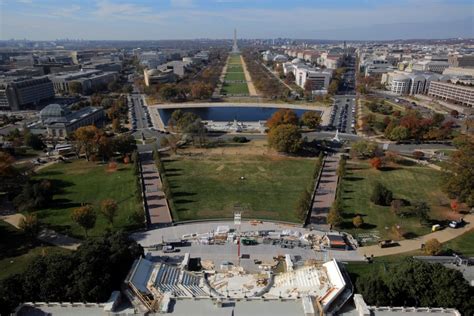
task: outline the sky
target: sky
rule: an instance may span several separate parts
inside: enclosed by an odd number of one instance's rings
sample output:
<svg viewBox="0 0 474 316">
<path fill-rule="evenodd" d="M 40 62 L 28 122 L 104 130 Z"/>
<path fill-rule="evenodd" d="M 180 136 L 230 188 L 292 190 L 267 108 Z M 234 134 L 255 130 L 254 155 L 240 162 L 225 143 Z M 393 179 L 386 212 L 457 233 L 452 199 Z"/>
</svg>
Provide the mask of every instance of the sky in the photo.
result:
<svg viewBox="0 0 474 316">
<path fill-rule="evenodd" d="M 236 27 L 239 38 L 279 38 L 350 40 L 382 40 L 423 38 L 474 37 L 474 1 L 469 0 L 208 0 L 0 0 L 0 40 L 11 39 L 49 40 L 60 39 L 118 40 L 148 40 L 210 38 L 216 39 L 231 38 Z"/>
</svg>

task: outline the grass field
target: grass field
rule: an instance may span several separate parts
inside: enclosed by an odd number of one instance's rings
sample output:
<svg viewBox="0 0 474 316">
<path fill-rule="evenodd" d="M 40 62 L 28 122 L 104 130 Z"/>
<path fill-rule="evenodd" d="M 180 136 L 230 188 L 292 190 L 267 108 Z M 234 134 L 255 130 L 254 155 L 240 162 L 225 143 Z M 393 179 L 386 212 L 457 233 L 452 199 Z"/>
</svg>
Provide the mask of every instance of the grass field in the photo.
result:
<svg viewBox="0 0 474 316">
<path fill-rule="evenodd" d="M 240 80 L 244 81 L 246 80 L 241 60 L 240 55 L 230 55 L 227 70 L 224 80 Z M 234 82 L 228 83 L 227 82 L 222 85 L 221 94 L 226 95 L 248 95 L 249 91 L 247 83 Z"/>
<path fill-rule="evenodd" d="M 239 80 L 246 81 L 245 76 L 243 72 L 227 72 L 225 78 L 225 80 Z"/>
<path fill-rule="evenodd" d="M 241 59 L 240 55 L 231 55 L 229 58 L 229 64 L 241 64 Z"/>
<path fill-rule="evenodd" d="M 107 171 L 107 166 L 83 160 L 77 160 L 70 163 L 56 164 L 40 171 L 35 178 L 52 180 L 54 188 L 60 188 L 60 192 L 55 196 L 51 207 L 37 211 L 40 222 L 59 232 L 78 237 L 82 237 L 84 233 L 83 229 L 73 222 L 71 218 L 72 210 L 84 203 L 91 203 L 98 212 L 101 200 L 111 198 L 118 202 L 119 208 L 114 224 L 114 229 L 131 229 L 134 225 L 129 221 L 129 217 L 139 206 L 135 194 L 135 178 L 131 165 L 118 164 L 118 171 L 112 172 Z M 100 235 L 109 226 L 104 216 L 98 215 L 95 228 L 89 231 L 89 235 Z"/>
<path fill-rule="evenodd" d="M 223 87 L 222 88 L 222 93 L 225 94 L 237 94 L 241 95 L 244 94 L 248 94 L 249 92 L 247 83 L 224 83 Z"/>
<path fill-rule="evenodd" d="M 474 230 L 470 230 L 470 231 L 444 244 L 443 247 L 444 249 L 448 249 L 465 256 L 470 256 L 470 257 L 474 256 Z"/>
<path fill-rule="evenodd" d="M 7 223 L 0 221 L 0 279 L 3 279 L 11 275 L 18 273 L 22 273 L 26 267 L 36 256 L 48 254 L 55 252 L 66 252 L 67 250 L 55 247 L 44 247 L 38 244 L 38 242 L 33 242 L 29 239 L 19 230 Z"/>
<path fill-rule="evenodd" d="M 383 238 L 395 238 L 390 231 L 394 225 L 400 225 L 407 238 L 428 233 L 431 229 L 420 224 L 418 218 L 412 217 L 401 218 L 393 214 L 388 206 L 379 206 L 370 202 L 370 196 L 375 182 L 380 182 L 394 193 L 394 199 L 404 199 L 411 202 L 418 201 L 425 201 L 431 206 L 430 218 L 437 220 L 445 219 L 448 210 L 449 201 L 439 188 L 442 181 L 442 173 L 427 167 L 409 164 L 409 162 L 388 167 L 384 172 L 370 168 L 367 161 L 349 161 L 347 175 L 343 181 L 344 229 L 356 235 L 370 232 Z M 352 219 L 357 214 L 362 214 L 365 224 L 365 229 L 355 229 L 352 225 Z"/>
<path fill-rule="evenodd" d="M 312 172 L 314 165 L 314 161 L 309 159 L 275 158 L 257 155 L 222 155 L 224 156 L 191 158 L 176 157 L 165 163 L 168 178 L 172 189 L 175 207 L 180 220 L 232 217 L 235 203 L 240 203 L 244 208 L 244 217 L 298 222 L 295 212 L 297 202 L 304 189 L 308 187 L 312 181 Z M 246 180 L 239 180 L 243 176 Z"/>
</svg>

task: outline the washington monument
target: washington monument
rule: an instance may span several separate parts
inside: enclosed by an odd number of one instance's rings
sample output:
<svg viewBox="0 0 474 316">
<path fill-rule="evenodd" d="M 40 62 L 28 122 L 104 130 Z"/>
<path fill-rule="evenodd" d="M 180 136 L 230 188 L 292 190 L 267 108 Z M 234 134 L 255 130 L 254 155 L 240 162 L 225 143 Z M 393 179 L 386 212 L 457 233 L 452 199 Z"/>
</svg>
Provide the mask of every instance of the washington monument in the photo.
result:
<svg viewBox="0 0 474 316">
<path fill-rule="evenodd" d="M 234 35 L 233 42 L 232 53 L 239 53 L 239 49 L 237 45 L 237 31 L 238 30 L 234 29 Z"/>
</svg>

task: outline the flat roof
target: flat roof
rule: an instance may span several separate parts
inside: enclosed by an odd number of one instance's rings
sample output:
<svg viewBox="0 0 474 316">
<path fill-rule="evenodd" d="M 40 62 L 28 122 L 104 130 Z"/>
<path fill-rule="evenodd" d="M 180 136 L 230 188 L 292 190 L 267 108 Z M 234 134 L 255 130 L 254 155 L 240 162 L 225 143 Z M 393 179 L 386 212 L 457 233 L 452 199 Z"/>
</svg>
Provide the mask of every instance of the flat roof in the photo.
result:
<svg viewBox="0 0 474 316">
<path fill-rule="evenodd" d="M 260 300 L 253 300 L 228 303 L 224 303 L 223 307 L 218 307 L 212 300 L 178 300 L 172 310 L 170 314 L 174 316 L 187 316 L 191 315 L 196 316 L 231 316 L 235 315 L 244 316 L 253 316 L 257 315 L 262 316 L 273 316 L 304 315 L 303 306 L 301 300 L 291 300 L 287 301 L 273 300 L 266 301 Z"/>
</svg>

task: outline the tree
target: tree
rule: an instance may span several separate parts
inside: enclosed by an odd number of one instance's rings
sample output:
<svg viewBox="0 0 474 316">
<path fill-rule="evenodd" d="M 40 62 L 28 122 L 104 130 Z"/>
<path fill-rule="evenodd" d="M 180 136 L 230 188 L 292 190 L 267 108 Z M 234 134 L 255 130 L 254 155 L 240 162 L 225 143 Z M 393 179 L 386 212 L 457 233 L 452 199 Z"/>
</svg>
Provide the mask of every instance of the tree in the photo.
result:
<svg viewBox="0 0 474 316">
<path fill-rule="evenodd" d="M 87 161 L 89 161 L 92 153 L 97 149 L 97 142 L 99 134 L 98 128 L 92 125 L 87 125 L 89 126 L 84 126 L 77 129 L 74 133 L 74 137 L 77 145 L 80 151 L 84 152 Z"/>
<path fill-rule="evenodd" d="M 309 210 L 311 206 L 311 198 L 312 198 L 310 193 L 308 190 L 304 190 L 300 197 L 299 201 L 297 206 L 298 216 L 301 221 L 305 221 L 306 218 Z"/>
<path fill-rule="evenodd" d="M 343 178 L 346 174 L 346 159 L 343 157 L 341 157 L 339 161 L 338 167 L 336 171 L 337 176 L 341 178 Z"/>
<path fill-rule="evenodd" d="M 397 199 L 392 201 L 390 205 L 390 209 L 393 214 L 397 215 L 397 216 L 401 214 L 402 201 Z"/>
<path fill-rule="evenodd" d="M 342 224 L 343 220 L 342 216 L 341 216 L 339 211 L 336 206 L 335 208 L 334 202 L 333 205 L 330 210 L 327 217 L 327 222 L 332 226 L 339 226 Z"/>
<path fill-rule="evenodd" d="M 118 80 L 114 80 L 112 81 L 107 85 L 107 89 L 110 91 L 114 92 L 115 91 L 119 91 L 121 89 L 121 85 L 116 81 Z"/>
<path fill-rule="evenodd" d="M 118 209 L 118 206 L 116 201 L 112 199 L 106 199 L 101 202 L 101 209 L 100 207 L 101 212 L 111 225 L 113 225 L 114 219 L 116 217 Z"/>
<path fill-rule="evenodd" d="M 296 114 L 293 110 L 287 109 L 280 109 L 273 114 L 271 118 L 267 120 L 267 126 L 271 129 L 283 124 L 288 125 L 297 125 L 298 123 L 298 118 Z"/>
<path fill-rule="evenodd" d="M 300 149 L 302 142 L 300 133 L 296 125 L 283 124 L 271 129 L 268 135 L 268 142 L 270 147 L 280 152 L 291 153 L 295 153 Z"/>
<path fill-rule="evenodd" d="M 26 129 L 24 134 L 23 137 L 24 141 L 24 145 L 30 147 L 34 150 L 42 150 L 45 146 L 39 135 L 33 134 L 28 130 Z"/>
<path fill-rule="evenodd" d="M 114 137 L 111 142 L 111 146 L 114 152 L 118 152 L 122 156 L 133 153 L 136 149 L 136 143 L 134 137 L 131 135 L 126 135 L 122 134 L 124 135 L 119 135 Z"/>
<path fill-rule="evenodd" d="M 425 254 L 432 256 L 437 255 L 441 252 L 442 248 L 442 244 L 435 238 L 431 238 L 433 239 L 430 239 L 425 242 L 424 249 Z"/>
<path fill-rule="evenodd" d="M 368 305 L 399 306 L 411 306 L 450 307 L 458 309 L 462 315 L 473 315 L 474 311 L 474 303 L 472 299 L 474 295 L 474 290 L 464 278 L 461 272 L 444 266 L 440 264 L 434 264 L 428 263 L 409 257 L 396 264 L 389 265 L 384 269 L 375 269 L 357 279 L 356 284 L 357 292 L 361 293 Z"/>
<path fill-rule="evenodd" d="M 415 216 L 416 216 L 420 219 L 420 223 L 424 224 L 428 224 L 429 222 L 429 216 L 430 208 L 428 204 L 426 202 L 422 201 L 417 201 L 413 203 L 412 207 L 412 211 Z"/>
<path fill-rule="evenodd" d="M 390 205 L 391 201 L 392 203 L 393 196 L 392 192 L 385 187 L 380 183 L 376 182 L 373 188 L 373 190 L 370 198 L 373 203 L 377 205 L 385 206 Z"/>
<path fill-rule="evenodd" d="M 389 135 L 389 139 L 396 141 L 400 141 L 408 139 L 410 136 L 409 131 L 406 127 L 402 126 L 397 126 L 392 129 Z"/>
<path fill-rule="evenodd" d="M 371 159 L 370 158 L 370 163 L 373 168 L 377 170 L 380 170 L 381 166 L 382 168 L 383 163 L 381 158 L 379 157 L 375 157 Z"/>
<path fill-rule="evenodd" d="M 466 202 L 470 207 L 474 207 L 474 138 L 467 136 L 454 138 L 453 143 L 458 149 L 449 158 L 445 168 L 445 179 L 443 189 L 451 199 L 456 199 L 461 203 Z"/>
<path fill-rule="evenodd" d="M 359 228 L 364 224 L 364 220 L 363 220 L 362 216 L 358 215 L 354 217 L 352 221 L 353 225 L 357 228 Z"/>
<path fill-rule="evenodd" d="M 213 90 L 212 85 L 201 82 L 196 82 L 191 85 L 191 96 L 195 99 L 208 99 L 211 97 Z"/>
<path fill-rule="evenodd" d="M 351 155 L 354 156 L 364 159 L 370 158 L 374 157 L 377 153 L 378 149 L 378 147 L 377 143 L 363 140 L 361 140 L 353 143 L 351 149 Z"/>
<path fill-rule="evenodd" d="M 23 217 L 22 217 L 19 223 L 19 227 L 29 238 L 34 239 L 38 235 L 39 231 L 39 223 L 36 214 L 27 214 Z"/>
<path fill-rule="evenodd" d="M 114 132 L 120 132 L 121 128 L 120 120 L 118 118 L 114 118 L 112 121 L 112 128 Z"/>
<path fill-rule="evenodd" d="M 289 85 L 295 82 L 295 77 L 293 73 L 294 72 L 288 72 L 286 76 L 285 83 Z"/>
<path fill-rule="evenodd" d="M 75 222 L 83 228 L 85 232 L 86 238 L 87 236 L 88 230 L 92 229 L 95 225 L 96 219 L 96 214 L 92 206 L 91 205 L 87 205 L 74 209 L 71 217 L 74 222 Z"/>
<path fill-rule="evenodd" d="M 68 84 L 69 88 L 69 93 L 72 94 L 81 94 L 83 92 L 83 88 L 81 83 L 77 81 L 73 81 Z"/>
<path fill-rule="evenodd" d="M 307 111 L 302 115 L 301 120 L 302 124 L 308 127 L 313 129 L 319 127 L 321 121 L 321 117 L 320 116 L 317 112 L 313 111 Z"/>
</svg>

